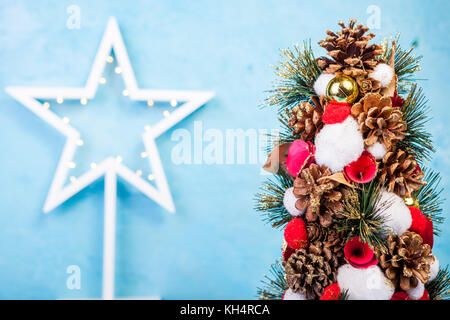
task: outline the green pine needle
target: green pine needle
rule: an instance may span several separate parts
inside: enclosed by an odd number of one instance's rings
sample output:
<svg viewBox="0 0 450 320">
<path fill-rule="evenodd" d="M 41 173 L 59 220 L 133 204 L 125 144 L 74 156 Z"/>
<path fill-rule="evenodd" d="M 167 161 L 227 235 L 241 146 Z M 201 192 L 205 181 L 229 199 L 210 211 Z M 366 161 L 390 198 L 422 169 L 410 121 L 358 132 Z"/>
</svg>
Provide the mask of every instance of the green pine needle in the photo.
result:
<svg viewBox="0 0 450 320">
<path fill-rule="evenodd" d="M 255 195 L 255 200 L 256 202 L 255 209 L 260 212 L 263 217 L 263 221 L 272 225 L 273 228 L 282 228 L 293 218 L 291 216 L 284 206 L 283 201 L 285 190 L 293 186 L 293 179 L 281 170 L 280 174 L 276 174 L 273 178 L 268 178 L 261 188 L 262 192 Z"/>
<path fill-rule="evenodd" d="M 274 84 L 274 89 L 267 91 L 273 95 L 269 97 L 265 101 L 268 106 L 277 106 L 280 114 L 284 112 L 285 108 L 290 108 L 302 101 L 308 100 L 310 96 L 315 96 L 313 85 L 317 78 L 322 72 L 315 59 L 311 46 L 311 41 L 305 41 L 302 49 L 298 44 L 292 49 L 285 49 L 281 50 L 283 58 L 279 66 L 273 66 L 278 77 Z"/>
<path fill-rule="evenodd" d="M 430 300 L 450 300 L 450 274 L 448 270 L 448 265 L 444 268 L 440 268 L 436 278 L 426 284 L 425 283 L 425 287 L 428 292 Z"/>
<path fill-rule="evenodd" d="M 269 276 L 265 275 L 263 280 L 261 282 L 263 286 L 262 287 L 258 287 L 257 292 L 258 299 L 263 300 L 281 300 L 285 291 L 288 289 L 284 275 L 285 274 L 284 269 L 280 261 L 276 261 L 275 263 L 271 265 L 270 274 Z"/>
<path fill-rule="evenodd" d="M 381 185 L 374 180 L 367 185 L 363 185 L 359 188 L 350 190 L 344 201 L 344 210 L 342 214 L 345 217 L 336 220 L 336 226 L 338 231 L 343 231 L 347 234 L 347 238 L 359 236 L 362 241 L 366 243 L 372 248 L 380 248 L 383 252 L 386 248 L 385 239 L 388 231 L 384 225 L 384 217 L 380 214 L 391 204 L 387 203 L 380 203 L 380 193 Z"/>
<path fill-rule="evenodd" d="M 429 217 L 433 222 L 434 235 L 439 235 L 440 231 L 439 225 L 443 223 L 445 219 L 442 215 L 442 204 L 446 200 L 440 197 L 444 189 L 439 186 L 441 181 L 440 173 L 427 168 L 423 168 L 425 175 L 424 180 L 428 184 L 424 186 L 419 189 L 420 190 L 414 192 L 413 195 L 417 200 L 419 204 L 419 208 L 425 216 Z"/>
<path fill-rule="evenodd" d="M 398 142 L 398 146 L 402 149 L 410 153 L 421 163 L 426 160 L 431 160 L 431 155 L 435 150 L 432 142 L 431 135 L 427 130 L 429 119 L 430 109 L 427 105 L 427 101 L 421 88 L 418 88 L 416 84 L 412 84 L 410 92 L 405 102 L 401 108 L 403 115 L 403 120 L 407 123 L 407 128 L 405 132 L 406 135 L 404 139 Z"/>
<path fill-rule="evenodd" d="M 421 55 L 417 56 L 414 54 L 415 44 L 408 50 L 404 50 L 399 44 L 400 36 L 397 34 L 392 42 L 395 42 L 396 46 L 394 58 L 394 65 L 395 73 L 398 78 L 398 89 L 399 93 L 404 93 L 408 85 L 415 81 L 419 80 L 414 77 L 414 74 L 418 71 L 420 71 L 420 62 L 423 57 Z M 382 58 L 389 62 L 392 54 L 392 43 L 391 45 L 386 38 L 383 42 L 383 50 Z"/>
</svg>

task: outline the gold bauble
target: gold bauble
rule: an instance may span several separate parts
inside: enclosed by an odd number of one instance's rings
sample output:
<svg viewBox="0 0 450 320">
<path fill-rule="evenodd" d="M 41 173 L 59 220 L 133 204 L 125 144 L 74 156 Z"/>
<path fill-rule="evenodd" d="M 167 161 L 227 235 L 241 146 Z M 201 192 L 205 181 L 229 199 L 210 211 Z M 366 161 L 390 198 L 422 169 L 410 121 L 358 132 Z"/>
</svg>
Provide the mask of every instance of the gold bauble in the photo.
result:
<svg viewBox="0 0 450 320">
<path fill-rule="evenodd" d="M 357 99 L 359 91 L 356 81 L 352 78 L 348 76 L 344 75 L 340 75 L 333 78 L 329 83 L 327 87 L 326 92 L 327 97 L 331 100 L 335 100 L 339 102 L 345 102 L 351 104 Z"/>
<path fill-rule="evenodd" d="M 403 199 L 406 206 L 410 207 L 414 207 L 419 208 L 419 203 L 417 199 L 415 197 L 411 196 L 412 197 L 404 197 Z"/>
</svg>

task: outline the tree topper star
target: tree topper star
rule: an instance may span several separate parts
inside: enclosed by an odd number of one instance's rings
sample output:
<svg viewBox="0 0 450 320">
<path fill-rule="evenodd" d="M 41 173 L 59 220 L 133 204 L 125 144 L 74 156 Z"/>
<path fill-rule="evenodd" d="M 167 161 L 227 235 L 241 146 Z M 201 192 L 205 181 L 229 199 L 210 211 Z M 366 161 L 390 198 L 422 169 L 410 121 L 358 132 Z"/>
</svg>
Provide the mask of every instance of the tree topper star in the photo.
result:
<svg viewBox="0 0 450 320">
<path fill-rule="evenodd" d="M 208 91 L 188 91 L 139 89 L 135 77 L 118 25 L 113 16 L 109 20 L 85 87 L 78 88 L 68 87 L 5 87 L 6 92 L 45 121 L 54 127 L 68 138 L 67 139 L 53 179 L 43 210 L 46 214 L 101 177 L 105 176 L 104 201 L 104 231 L 103 254 L 103 282 L 102 295 L 103 299 L 114 299 L 114 294 L 115 227 L 116 221 L 116 191 L 117 175 L 133 185 L 145 195 L 170 212 L 175 214 L 175 208 L 155 142 L 156 138 L 182 120 L 213 97 L 215 93 Z M 155 179 L 156 188 L 120 162 L 111 157 L 105 159 L 99 164 L 65 186 L 70 164 L 80 140 L 80 133 L 61 118 L 47 108 L 36 99 L 55 99 L 60 101 L 74 99 L 84 101 L 94 98 L 110 51 L 114 50 L 118 65 L 121 69 L 126 89 L 131 100 L 163 102 L 180 101 L 184 103 L 143 133 L 143 140 L 148 157 Z"/>
</svg>

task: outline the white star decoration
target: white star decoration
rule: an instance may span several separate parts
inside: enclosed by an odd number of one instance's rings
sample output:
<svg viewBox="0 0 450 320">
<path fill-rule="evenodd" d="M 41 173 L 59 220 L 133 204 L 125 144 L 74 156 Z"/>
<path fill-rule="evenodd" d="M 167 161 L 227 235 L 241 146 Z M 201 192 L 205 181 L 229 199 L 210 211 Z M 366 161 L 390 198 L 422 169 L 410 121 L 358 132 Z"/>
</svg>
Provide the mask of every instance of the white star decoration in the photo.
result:
<svg viewBox="0 0 450 320">
<path fill-rule="evenodd" d="M 204 91 L 186 91 L 139 89 L 134 74 L 116 19 L 111 17 L 108 22 L 106 29 L 85 87 L 78 88 L 66 87 L 5 87 L 6 92 L 45 121 L 54 127 L 68 138 L 65 145 L 43 209 L 47 213 L 101 177 L 105 175 L 104 200 L 104 231 L 103 254 L 103 282 L 102 295 L 103 299 L 114 299 L 115 232 L 116 216 L 116 184 L 118 175 L 141 191 L 141 192 L 171 213 L 175 213 L 175 208 L 155 142 L 156 138 L 168 130 L 204 104 L 214 96 L 214 92 Z M 105 159 L 95 167 L 86 172 L 65 187 L 69 167 L 80 139 L 80 133 L 36 99 L 55 99 L 59 101 L 74 99 L 83 101 L 94 98 L 107 60 L 110 54 L 113 49 L 121 71 L 130 100 L 145 101 L 166 102 L 181 101 L 182 105 L 151 127 L 147 127 L 143 135 L 143 140 L 155 180 L 156 188 L 116 159 L 111 157 Z"/>
</svg>

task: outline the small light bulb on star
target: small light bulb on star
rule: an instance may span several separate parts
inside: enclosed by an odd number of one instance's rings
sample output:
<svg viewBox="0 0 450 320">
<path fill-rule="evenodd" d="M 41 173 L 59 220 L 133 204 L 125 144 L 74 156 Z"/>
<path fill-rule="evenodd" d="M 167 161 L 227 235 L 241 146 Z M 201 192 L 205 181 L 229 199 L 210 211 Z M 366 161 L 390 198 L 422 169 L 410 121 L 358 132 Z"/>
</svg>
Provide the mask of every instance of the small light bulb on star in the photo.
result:
<svg viewBox="0 0 450 320">
<path fill-rule="evenodd" d="M 154 179 L 154 175 L 153 174 L 149 174 L 147 177 L 149 181 L 155 180 Z"/>
<path fill-rule="evenodd" d="M 141 156 L 142 158 L 146 158 L 147 157 L 147 153 L 145 152 L 141 152 Z"/>
<path fill-rule="evenodd" d="M 108 56 L 106 59 L 106 60 L 108 63 L 112 63 L 114 60 L 115 59 L 111 56 Z"/>
<path fill-rule="evenodd" d="M 142 170 L 137 170 L 136 173 L 136 175 L 141 176 L 142 174 Z"/>
<path fill-rule="evenodd" d="M 123 158 L 120 156 L 119 155 L 116 159 L 117 162 L 120 163 L 122 162 Z"/>
<path fill-rule="evenodd" d="M 73 168 L 72 169 L 76 167 L 76 163 L 72 162 L 69 162 L 68 164 L 69 168 Z"/>
<path fill-rule="evenodd" d="M 99 80 L 100 85 L 101 84 L 105 84 L 106 82 L 106 78 L 105 77 L 101 77 Z"/>
<path fill-rule="evenodd" d="M 168 117 L 170 114 L 171 113 L 167 110 L 166 109 L 163 113 L 164 117 Z"/>
<path fill-rule="evenodd" d="M 122 91 L 122 93 L 124 96 L 128 96 L 129 95 L 129 91 L 125 89 Z"/>
<path fill-rule="evenodd" d="M 91 168 L 94 169 L 97 167 L 96 163 L 94 162 L 93 161 L 90 165 Z"/>
<path fill-rule="evenodd" d="M 43 106 L 45 107 L 43 108 L 49 109 L 50 108 L 50 104 L 48 102 L 44 102 Z"/>
<path fill-rule="evenodd" d="M 147 104 L 149 107 L 153 106 L 154 105 L 154 101 L 152 99 L 148 99 Z"/>
<path fill-rule="evenodd" d="M 58 97 L 56 101 L 57 101 L 58 104 L 62 104 L 64 100 L 63 99 L 62 97 Z"/>
<path fill-rule="evenodd" d="M 80 101 L 80 102 L 82 105 L 86 105 L 87 103 L 87 99 L 86 98 L 82 98 Z"/>
<path fill-rule="evenodd" d="M 81 146 L 85 143 L 84 142 L 82 139 L 78 139 L 77 141 L 77 145 L 80 146 Z"/>
<path fill-rule="evenodd" d="M 120 67 L 116 67 L 115 69 L 115 73 L 118 74 L 119 74 L 123 71 L 122 70 Z"/>
<path fill-rule="evenodd" d="M 67 124 L 68 123 L 70 122 L 70 119 L 67 117 L 63 117 L 62 121 Z"/>
<path fill-rule="evenodd" d="M 173 98 L 170 102 L 170 104 L 172 107 L 176 107 L 177 105 L 177 101 L 174 99 Z"/>
</svg>

